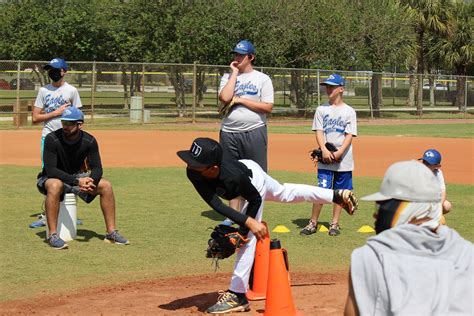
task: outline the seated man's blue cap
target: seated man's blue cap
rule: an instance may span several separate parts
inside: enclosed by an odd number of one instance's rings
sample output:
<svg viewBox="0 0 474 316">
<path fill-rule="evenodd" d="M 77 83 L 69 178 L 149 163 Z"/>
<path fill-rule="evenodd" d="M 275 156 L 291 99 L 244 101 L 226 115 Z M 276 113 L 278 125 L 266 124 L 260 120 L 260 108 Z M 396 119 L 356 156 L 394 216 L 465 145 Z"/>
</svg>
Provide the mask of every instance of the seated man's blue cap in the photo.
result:
<svg viewBox="0 0 474 316">
<path fill-rule="evenodd" d="M 437 150 L 433 149 L 429 149 L 425 151 L 422 158 L 419 158 L 419 160 L 423 160 L 425 162 L 430 165 L 439 165 L 441 162 L 441 155 Z"/>
<path fill-rule="evenodd" d="M 253 45 L 250 41 L 246 40 L 243 40 L 236 44 L 236 45 L 232 51 L 232 53 L 237 53 L 242 55 L 251 54 L 255 54 L 255 49 Z"/>
<path fill-rule="evenodd" d="M 343 86 L 345 85 L 345 81 L 343 77 L 337 74 L 331 74 L 325 81 L 320 84 L 321 85 L 341 86 Z"/>
<path fill-rule="evenodd" d="M 83 112 L 79 109 L 75 107 L 71 106 L 70 106 L 66 108 L 62 114 L 61 119 L 63 121 L 84 121 L 84 116 Z"/>
<path fill-rule="evenodd" d="M 60 58 L 53 58 L 47 65 L 43 66 L 44 71 L 45 70 L 48 70 L 53 68 L 60 69 L 68 70 L 68 66 L 65 60 Z"/>
</svg>

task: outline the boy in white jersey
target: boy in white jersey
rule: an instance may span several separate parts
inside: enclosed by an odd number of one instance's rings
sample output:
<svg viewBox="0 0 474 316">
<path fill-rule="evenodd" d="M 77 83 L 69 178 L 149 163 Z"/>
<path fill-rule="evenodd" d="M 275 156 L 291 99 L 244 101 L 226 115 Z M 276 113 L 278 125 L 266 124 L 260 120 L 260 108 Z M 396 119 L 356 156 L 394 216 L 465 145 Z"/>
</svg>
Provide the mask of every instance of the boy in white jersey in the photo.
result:
<svg viewBox="0 0 474 316">
<path fill-rule="evenodd" d="M 357 136 L 357 130 L 356 113 L 353 108 L 343 102 L 343 96 L 345 82 L 344 78 L 337 74 L 331 74 L 321 85 L 326 86 L 326 92 L 329 98 L 329 102 L 321 105 L 317 109 L 314 117 L 312 129 L 315 133 L 317 145 L 321 148 L 323 155 L 323 160 L 318 162 L 318 186 L 323 188 L 332 189 L 353 189 L 352 178 L 352 172 L 354 168 L 354 163 L 352 151 L 352 138 Z M 314 204 L 311 218 L 307 226 L 301 230 L 300 235 L 310 235 L 316 232 L 318 219 L 322 208 L 322 204 Z M 333 215 L 328 234 L 331 236 L 336 236 L 340 234 L 339 220 L 342 208 L 335 205 L 333 208 Z M 334 152 L 328 151 L 324 145 L 328 142 L 334 144 L 338 150 Z"/>
<path fill-rule="evenodd" d="M 446 187 L 444 178 L 443 173 L 440 168 L 441 168 L 441 156 L 440 152 L 434 149 L 427 149 L 424 153 L 422 158 L 419 158 L 423 163 L 425 165 L 433 172 L 437 179 L 441 187 L 442 200 L 443 214 L 447 213 L 452 209 L 452 205 L 446 198 Z M 441 219 L 440 223 L 445 225 L 446 221 L 443 215 Z"/>
<path fill-rule="evenodd" d="M 66 107 L 71 106 L 78 108 L 82 106 L 78 91 L 75 87 L 65 82 L 64 77 L 68 69 L 68 66 L 65 60 L 60 58 L 54 58 L 42 68 L 48 72 L 48 75 L 52 82 L 40 88 L 32 111 L 32 122 L 35 124 L 43 122 L 44 126 L 42 131 L 41 146 L 41 159 L 43 168 L 43 153 L 45 137 L 50 133 L 62 128 L 61 122 L 60 118 Z M 46 225 L 41 213 L 39 220 L 30 224 L 31 228 L 41 227 Z"/>
</svg>

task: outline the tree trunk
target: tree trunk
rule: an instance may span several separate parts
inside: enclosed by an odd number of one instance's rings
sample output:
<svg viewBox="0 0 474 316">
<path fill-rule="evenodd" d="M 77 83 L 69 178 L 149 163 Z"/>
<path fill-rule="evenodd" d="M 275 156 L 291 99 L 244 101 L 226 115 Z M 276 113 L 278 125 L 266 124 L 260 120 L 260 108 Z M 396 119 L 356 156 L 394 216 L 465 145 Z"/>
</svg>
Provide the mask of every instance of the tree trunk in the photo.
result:
<svg viewBox="0 0 474 316">
<path fill-rule="evenodd" d="M 423 104 L 423 76 L 422 74 L 418 74 L 417 77 L 418 77 L 417 88 L 417 95 L 416 102 L 417 114 L 418 116 L 422 116 Z"/>
<path fill-rule="evenodd" d="M 204 84 L 205 76 L 205 72 L 201 70 L 197 70 L 196 77 L 196 86 L 197 94 L 196 99 L 197 97 L 197 103 L 200 107 L 204 107 L 203 100 L 204 93 L 207 91 L 207 87 Z"/>
<path fill-rule="evenodd" d="M 185 97 L 184 74 L 177 68 L 179 67 L 173 67 L 170 73 L 169 78 L 174 88 L 175 92 L 175 102 L 177 109 L 178 113 L 178 117 L 184 117 L 186 108 Z"/>
<path fill-rule="evenodd" d="M 457 87 L 455 104 L 461 112 L 462 111 L 466 111 L 465 104 L 465 88 L 466 76 L 465 78 L 466 71 L 466 67 L 464 66 L 457 66 L 456 69 L 456 75 L 458 76 L 456 82 Z"/>
<path fill-rule="evenodd" d="M 292 104 L 296 106 L 297 110 L 297 116 L 301 116 L 304 115 L 305 110 L 307 106 L 307 96 L 306 92 L 304 88 L 304 76 L 302 76 L 302 71 L 293 70 L 291 71 L 290 94 L 290 100 Z"/>
<path fill-rule="evenodd" d="M 372 87 L 371 91 L 371 95 L 372 105 L 374 117 L 380 117 L 381 115 L 380 110 L 383 105 L 382 86 L 382 74 L 380 73 L 374 73 L 372 74 L 371 83 Z"/>
<path fill-rule="evenodd" d="M 435 82 L 435 78 L 433 74 L 433 69 L 429 77 L 429 81 L 430 95 L 429 93 L 430 101 L 430 107 L 434 107 L 436 105 L 435 102 L 435 89 L 436 87 Z"/>
<path fill-rule="evenodd" d="M 125 67 L 122 65 L 121 64 L 122 75 L 121 80 L 123 87 L 123 91 L 124 105 L 123 109 L 125 110 L 129 108 L 128 105 L 129 100 L 128 89 L 128 79 Z"/>
</svg>

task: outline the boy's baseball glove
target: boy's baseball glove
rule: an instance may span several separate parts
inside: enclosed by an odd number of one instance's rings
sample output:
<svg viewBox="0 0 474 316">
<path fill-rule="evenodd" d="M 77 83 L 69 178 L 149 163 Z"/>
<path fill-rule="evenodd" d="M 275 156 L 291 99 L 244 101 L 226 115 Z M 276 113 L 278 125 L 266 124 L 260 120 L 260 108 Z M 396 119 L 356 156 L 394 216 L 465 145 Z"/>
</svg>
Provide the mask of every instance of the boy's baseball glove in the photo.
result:
<svg viewBox="0 0 474 316">
<path fill-rule="evenodd" d="M 310 151 L 310 155 L 311 159 L 315 161 L 319 161 L 323 159 L 322 154 L 322 150 L 319 148 Z M 326 149 L 327 149 L 331 152 L 334 152 L 338 150 L 338 148 L 332 143 L 327 142 L 325 145 Z"/>
<path fill-rule="evenodd" d="M 208 247 L 206 251 L 206 257 L 216 259 L 224 259 L 229 257 L 241 248 L 248 240 L 243 236 L 239 233 L 237 229 L 231 226 L 223 225 L 222 224 L 215 227 L 208 242 Z"/>
</svg>

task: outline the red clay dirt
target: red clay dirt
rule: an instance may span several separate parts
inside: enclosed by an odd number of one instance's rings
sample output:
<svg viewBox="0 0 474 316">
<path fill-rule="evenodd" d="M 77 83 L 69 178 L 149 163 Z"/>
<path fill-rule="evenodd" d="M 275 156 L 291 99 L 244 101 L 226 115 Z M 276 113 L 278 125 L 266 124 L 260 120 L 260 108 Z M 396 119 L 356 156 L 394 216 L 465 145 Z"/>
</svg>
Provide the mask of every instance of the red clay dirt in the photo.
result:
<svg viewBox="0 0 474 316">
<path fill-rule="evenodd" d="M 388 166 L 397 161 L 419 158 L 426 148 L 437 148 L 443 155 L 442 167 L 446 182 L 450 183 L 469 184 L 474 184 L 474 139 L 454 138 L 406 137 L 359 136 L 354 139 L 355 176 L 369 176 L 382 177 Z M 135 131 L 97 130 L 91 132 L 98 140 L 104 167 L 168 167 L 175 166 L 184 167 L 183 163 L 176 155 L 176 151 L 188 148 L 195 137 L 211 137 L 218 140 L 218 132 L 172 131 Z M 308 172 L 316 172 L 309 158 L 308 152 L 315 147 L 315 137 L 311 134 L 270 134 L 269 139 L 269 169 Z M 20 131 L 0 131 L 0 164 L 31 166 L 40 166 L 40 130 L 22 130 Z"/>
<path fill-rule="evenodd" d="M 113 315 L 119 314 L 186 315 L 204 314 L 206 308 L 214 303 L 217 298 L 216 290 L 227 288 L 230 274 L 219 274 L 203 275 L 136 282 L 115 286 L 105 286 L 74 293 L 38 297 L 34 299 L 2 302 L 0 306 L 0 314 L 14 314 L 63 315 L 67 314 L 84 315 L 98 314 Z M 474 152 L 474 139 L 395 137 L 360 136 L 354 139 L 355 176 L 369 176 L 382 177 L 387 167 L 395 161 L 419 158 L 425 149 L 435 147 L 443 153 L 443 169 L 447 183 L 474 184 L 473 160 Z M 175 154 L 177 150 L 189 148 L 191 142 L 194 138 L 204 136 L 218 139 L 218 132 L 136 131 L 110 131 L 98 130 L 90 132 L 98 139 L 104 167 L 156 167 L 185 166 Z M 295 305 L 306 315 L 342 315 L 347 292 L 347 271 L 329 273 L 292 273 L 292 289 Z M 308 151 L 315 146 L 314 135 L 307 134 L 301 135 L 271 134 L 269 138 L 269 169 L 308 172 L 314 173 L 315 169 L 308 157 Z M 0 131 L 0 164 L 28 166 L 39 166 L 40 131 L 22 130 L 18 131 Z M 252 311 L 241 315 L 253 315 L 264 308 L 264 301 L 251 303 Z"/>
</svg>

